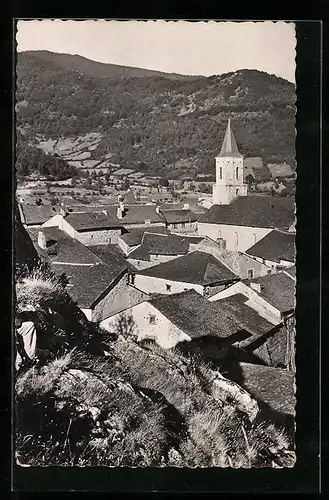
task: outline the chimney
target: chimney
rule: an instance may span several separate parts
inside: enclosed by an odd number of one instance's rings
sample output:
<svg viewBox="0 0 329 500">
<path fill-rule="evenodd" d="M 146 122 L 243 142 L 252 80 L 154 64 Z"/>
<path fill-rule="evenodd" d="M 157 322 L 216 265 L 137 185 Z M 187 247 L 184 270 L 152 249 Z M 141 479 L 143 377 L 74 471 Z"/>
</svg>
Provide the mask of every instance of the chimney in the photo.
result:
<svg viewBox="0 0 329 500">
<path fill-rule="evenodd" d="M 219 245 L 221 253 L 222 251 L 223 253 L 226 249 L 226 240 L 225 240 L 222 238 L 217 238 L 217 244 Z"/>
<path fill-rule="evenodd" d="M 117 215 L 118 219 L 122 219 L 124 215 L 124 211 L 125 209 L 124 204 L 121 200 L 117 209 Z"/>
<path fill-rule="evenodd" d="M 189 208 L 189 203 L 184 203 L 183 208 L 184 210 L 188 210 L 190 207 Z"/>
<path fill-rule="evenodd" d="M 46 249 L 47 245 L 46 244 L 46 240 L 44 232 L 41 228 L 38 233 L 38 246 L 42 249 Z"/>
<path fill-rule="evenodd" d="M 60 209 L 60 216 L 61 214 L 64 218 L 67 214 L 67 211 L 64 203 L 62 201 Z"/>
</svg>

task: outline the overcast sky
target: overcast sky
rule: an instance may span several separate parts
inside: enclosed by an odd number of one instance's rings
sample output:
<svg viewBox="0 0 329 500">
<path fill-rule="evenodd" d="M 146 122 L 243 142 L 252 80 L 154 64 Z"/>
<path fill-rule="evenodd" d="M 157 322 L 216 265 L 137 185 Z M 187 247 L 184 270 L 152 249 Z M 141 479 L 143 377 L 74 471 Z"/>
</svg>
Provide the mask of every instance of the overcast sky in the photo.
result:
<svg viewBox="0 0 329 500">
<path fill-rule="evenodd" d="M 17 32 L 17 50 L 47 50 L 60 53 L 77 54 L 97 61 L 184 74 L 211 75 L 224 73 L 241 69 L 256 69 L 280 76 L 295 83 L 295 27 L 293 23 L 285 22 L 208 22 L 122 21 L 110 21 L 98 20 L 94 21 L 30 20 L 18 21 Z"/>
</svg>

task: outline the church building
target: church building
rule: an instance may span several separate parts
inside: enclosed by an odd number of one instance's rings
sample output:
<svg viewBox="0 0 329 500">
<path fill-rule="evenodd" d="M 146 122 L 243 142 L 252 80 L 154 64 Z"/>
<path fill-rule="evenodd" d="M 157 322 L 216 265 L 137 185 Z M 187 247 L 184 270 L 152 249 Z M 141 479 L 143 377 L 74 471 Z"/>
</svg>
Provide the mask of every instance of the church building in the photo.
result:
<svg viewBox="0 0 329 500">
<path fill-rule="evenodd" d="M 247 196 L 248 186 L 244 182 L 243 174 L 244 172 L 243 155 L 239 152 L 236 141 L 231 128 L 230 119 L 229 119 L 224 139 L 220 153 L 216 158 L 216 183 L 213 187 L 213 204 L 222 205 L 226 205 L 230 204 L 232 200 L 238 196 Z"/>
<path fill-rule="evenodd" d="M 275 229 L 282 231 L 294 232 L 295 214 L 294 199 L 286 197 L 248 195 L 248 188 L 244 180 L 244 162 L 243 155 L 239 152 L 229 119 L 220 154 L 216 158 L 216 182 L 213 188 L 213 204 L 198 220 L 198 235 L 204 237 L 206 236 L 216 241 L 225 241 L 224 247 L 229 251 L 244 252 Z"/>
</svg>

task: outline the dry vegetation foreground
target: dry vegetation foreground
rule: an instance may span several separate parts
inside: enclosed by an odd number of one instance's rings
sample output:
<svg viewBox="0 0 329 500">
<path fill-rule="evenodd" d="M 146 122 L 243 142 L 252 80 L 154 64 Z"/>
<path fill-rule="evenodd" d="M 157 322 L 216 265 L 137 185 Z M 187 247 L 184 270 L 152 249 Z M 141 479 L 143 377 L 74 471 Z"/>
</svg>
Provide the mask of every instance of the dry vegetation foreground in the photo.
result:
<svg viewBox="0 0 329 500">
<path fill-rule="evenodd" d="M 18 463 L 36 466 L 60 465 L 101 466 L 114 466 L 247 467 L 292 467 L 295 460 L 293 445 L 285 432 L 270 422 L 259 421 L 257 402 L 236 384 L 223 377 L 197 358 L 185 357 L 174 350 L 166 351 L 151 342 L 139 344 L 123 333 L 106 334 L 83 318 L 61 284 L 51 273 L 40 270 L 18 280 L 16 290 L 18 306 L 33 304 L 43 316 L 43 328 L 39 335 L 56 340 L 48 345 L 47 356 L 41 357 L 44 361 L 18 372 L 16 378 L 16 454 Z"/>
</svg>

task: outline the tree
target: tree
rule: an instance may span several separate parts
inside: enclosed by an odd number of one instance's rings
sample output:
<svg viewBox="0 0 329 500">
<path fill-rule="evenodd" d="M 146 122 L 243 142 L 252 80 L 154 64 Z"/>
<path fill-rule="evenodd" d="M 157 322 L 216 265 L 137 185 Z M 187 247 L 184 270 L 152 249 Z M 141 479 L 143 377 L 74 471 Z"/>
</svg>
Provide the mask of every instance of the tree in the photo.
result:
<svg viewBox="0 0 329 500">
<path fill-rule="evenodd" d="M 71 187 L 73 187 L 73 188 L 77 186 L 77 182 L 75 178 L 72 178 L 71 181 Z"/>
<path fill-rule="evenodd" d="M 189 188 L 190 191 L 194 192 L 196 188 L 196 187 L 194 183 L 190 183 Z"/>
<path fill-rule="evenodd" d="M 125 191 L 126 191 L 130 188 L 130 184 L 128 179 L 125 179 L 122 185 L 122 189 Z"/>
<path fill-rule="evenodd" d="M 255 179 L 254 178 L 251 174 L 248 174 L 245 179 L 245 181 L 249 186 L 254 183 Z"/>
<path fill-rule="evenodd" d="M 159 182 L 159 186 L 162 187 L 169 187 L 169 182 L 167 178 L 161 177 L 163 178 L 160 178 Z"/>
<path fill-rule="evenodd" d="M 90 177 L 89 176 L 86 180 L 85 185 L 86 189 L 90 189 L 92 186 L 92 181 Z"/>
</svg>

